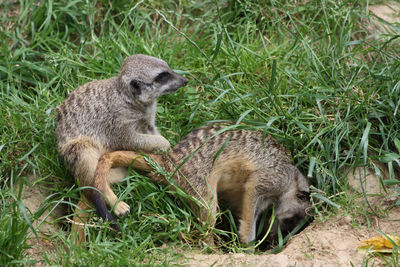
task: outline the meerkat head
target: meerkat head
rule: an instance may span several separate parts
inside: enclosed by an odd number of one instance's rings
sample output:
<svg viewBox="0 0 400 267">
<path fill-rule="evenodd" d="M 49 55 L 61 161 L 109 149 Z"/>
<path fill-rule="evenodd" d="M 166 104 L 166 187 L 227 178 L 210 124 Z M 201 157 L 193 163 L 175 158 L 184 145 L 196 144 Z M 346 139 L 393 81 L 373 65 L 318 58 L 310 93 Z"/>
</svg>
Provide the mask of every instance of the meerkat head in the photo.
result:
<svg viewBox="0 0 400 267">
<path fill-rule="evenodd" d="M 291 177 L 291 183 L 279 199 L 277 204 L 276 211 L 276 216 L 279 221 L 279 226 L 282 233 L 286 235 L 292 231 L 301 221 L 307 217 L 306 210 L 311 206 L 310 197 L 310 191 L 307 179 L 306 179 L 296 167 L 292 166 Z M 272 231 L 272 238 L 277 237 L 278 233 L 278 224 L 276 221 Z"/>
<path fill-rule="evenodd" d="M 130 94 L 138 101 L 144 104 L 148 104 L 152 103 L 160 96 L 171 93 L 184 86 L 187 84 L 188 80 L 172 71 L 166 62 L 160 59 L 150 56 L 139 54 L 126 58 L 121 68 L 118 78 L 124 88 Z"/>
</svg>

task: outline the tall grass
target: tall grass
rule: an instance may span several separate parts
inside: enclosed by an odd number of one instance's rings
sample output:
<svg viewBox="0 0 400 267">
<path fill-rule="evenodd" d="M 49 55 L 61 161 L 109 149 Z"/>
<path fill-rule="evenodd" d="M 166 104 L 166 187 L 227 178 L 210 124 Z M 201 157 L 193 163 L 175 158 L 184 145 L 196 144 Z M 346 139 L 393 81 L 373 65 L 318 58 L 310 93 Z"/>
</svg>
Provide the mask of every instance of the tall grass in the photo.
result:
<svg viewBox="0 0 400 267">
<path fill-rule="evenodd" d="M 207 121 L 226 119 L 236 121 L 271 134 L 291 150 L 295 164 L 310 177 L 318 197 L 325 198 L 347 189 L 346 171 L 355 166 L 378 166 L 377 162 L 384 163 L 390 174 L 389 186 L 398 188 L 400 148 L 400 57 L 399 28 L 395 25 L 388 25 L 390 32 L 379 35 L 371 30 L 373 17 L 367 10 L 368 1 L 257 1 L 226 0 L 222 1 L 163 1 L 159 3 L 122 1 L 42 1 L 24 0 L 19 2 L 5 1 L 0 4 L 0 59 L 0 132 L 1 216 L 1 260 L 6 263 L 27 260 L 24 255 L 29 220 L 23 216 L 17 190 L 12 185 L 16 180 L 32 175 L 54 193 L 50 201 L 76 203 L 78 189 L 71 187 L 72 179 L 57 155 L 55 136 L 55 107 L 77 86 L 93 79 L 101 79 L 116 75 L 124 58 L 137 52 L 164 58 L 171 67 L 190 79 L 187 87 L 160 100 L 157 116 L 161 133 L 175 145 L 185 134 Z M 149 264 L 168 264 L 179 251 L 193 245 L 205 247 L 196 241 L 207 229 L 197 222 L 180 195 L 153 184 L 138 174 L 115 189 L 132 207 L 131 215 L 119 221 L 125 230 L 121 236 L 104 229 L 89 229 L 89 250 L 74 247 L 61 233 L 55 239 L 69 247 L 68 253 L 61 249 L 48 262 L 77 265 L 91 263 L 130 264 L 137 262 Z M 346 194 L 331 199 L 334 208 L 316 207 L 319 212 L 332 213 L 336 204 L 346 204 L 352 202 Z M 240 249 L 239 244 L 235 242 L 228 248 L 233 251 Z M 177 250 L 164 249 L 165 242 Z M 189 245 L 179 240 L 188 240 Z"/>
</svg>

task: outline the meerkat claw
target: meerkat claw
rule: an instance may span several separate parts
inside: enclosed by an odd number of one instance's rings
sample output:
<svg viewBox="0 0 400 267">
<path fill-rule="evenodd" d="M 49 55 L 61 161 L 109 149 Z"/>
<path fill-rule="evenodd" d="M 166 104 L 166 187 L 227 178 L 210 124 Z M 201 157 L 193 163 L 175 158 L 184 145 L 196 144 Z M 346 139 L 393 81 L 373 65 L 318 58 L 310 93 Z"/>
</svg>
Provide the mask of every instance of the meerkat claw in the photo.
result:
<svg viewBox="0 0 400 267">
<path fill-rule="evenodd" d="M 129 214 L 130 212 L 130 206 L 124 202 L 122 200 L 115 205 L 114 211 L 115 215 L 120 216 L 124 216 Z"/>
</svg>

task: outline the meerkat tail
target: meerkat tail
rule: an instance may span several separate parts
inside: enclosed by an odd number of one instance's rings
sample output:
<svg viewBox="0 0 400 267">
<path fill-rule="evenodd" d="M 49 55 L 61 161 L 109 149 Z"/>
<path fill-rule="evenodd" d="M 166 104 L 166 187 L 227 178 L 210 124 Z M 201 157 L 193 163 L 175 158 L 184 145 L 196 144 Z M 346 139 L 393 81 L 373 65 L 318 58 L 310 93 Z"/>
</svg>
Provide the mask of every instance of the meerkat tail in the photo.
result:
<svg viewBox="0 0 400 267">
<path fill-rule="evenodd" d="M 94 190 L 92 197 L 93 204 L 96 209 L 97 214 L 105 221 L 110 221 L 113 229 L 120 231 L 120 227 L 118 225 L 116 219 L 112 215 L 108 209 L 106 203 L 105 199 L 103 195 L 107 197 L 107 193 L 109 188 L 109 184 L 106 179 L 107 175 L 111 168 L 120 167 L 127 167 L 132 166 L 133 170 L 134 169 L 145 171 L 152 171 L 152 167 L 147 163 L 142 155 L 138 153 L 131 151 L 116 151 L 104 154 L 99 160 L 96 169 L 94 177 L 94 187 L 99 190 Z M 158 155 L 151 155 L 155 158 L 159 158 Z"/>
<path fill-rule="evenodd" d="M 97 192 L 99 191 L 94 191 L 93 194 L 93 204 L 95 207 L 97 214 L 105 221 L 111 222 L 110 226 L 115 230 L 117 231 L 121 231 L 121 230 L 116 220 L 109 211 L 106 204 L 105 200 L 101 193 Z"/>
</svg>

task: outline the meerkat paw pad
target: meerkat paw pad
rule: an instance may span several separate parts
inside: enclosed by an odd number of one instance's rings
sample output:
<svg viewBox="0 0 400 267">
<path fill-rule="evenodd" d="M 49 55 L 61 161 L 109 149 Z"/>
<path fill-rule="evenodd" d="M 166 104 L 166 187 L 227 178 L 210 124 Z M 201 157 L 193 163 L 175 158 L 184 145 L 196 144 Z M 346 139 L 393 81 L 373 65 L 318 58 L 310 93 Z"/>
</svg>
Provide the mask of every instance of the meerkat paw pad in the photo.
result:
<svg viewBox="0 0 400 267">
<path fill-rule="evenodd" d="M 124 202 L 122 200 L 115 205 L 114 212 L 117 216 L 122 216 L 126 215 L 130 213 L 130 206 Z"/>
</svg>

